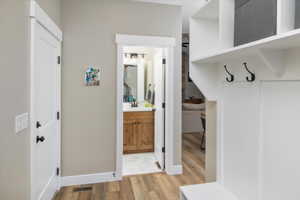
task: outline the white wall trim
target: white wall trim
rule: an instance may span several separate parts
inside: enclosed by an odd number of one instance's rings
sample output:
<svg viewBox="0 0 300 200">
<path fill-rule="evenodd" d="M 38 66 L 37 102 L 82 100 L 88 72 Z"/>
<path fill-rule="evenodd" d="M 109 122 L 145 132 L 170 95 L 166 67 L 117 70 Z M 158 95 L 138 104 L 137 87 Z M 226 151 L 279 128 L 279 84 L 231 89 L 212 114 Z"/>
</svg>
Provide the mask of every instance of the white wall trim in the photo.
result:
<svg viewBox="0 0 300 200">
<path fill-rule="evenodd" d="M 183 173 L 183 169 L 182 165 L 175 165 L 171 166 L 168 170 L 167 168 L 167 174 L 172 175 L 179 175 Z"/>
<path fill-rule="evenodd" d="M 224 138 L 223 137 L 223 128 L 222 130 L 223 124 L 223 114 L 222 116 L 223 110 L 223 101 L 221 100 L 219 101 L 217 101 L 217 112 L 216 114 L 217 116 L 216 140 L 216 163 L 217 172 L 216 170 L 217 177 L 217 181 L 219 184 L 223 184 L 224 176 L 223 168 L 224 164 L 223 145 Z"/>
<path fill-rule="evenodd" d="M 120 180 L 120 179 L 114 176 L 114 172 L 107 172 L 105 173 L 90 174 L 84 175 L 72 176 L 68 176 L 62 177 L 61 182 L 62 187 L 69 186 L 77 185 L 92 184 L 107 182 L 117 181 Z"/>
<path fill-rule="evenodd" d="M 117 135 L 116 140 L 117 138 L 116 145 L 116 177 L 120 178 L 121 179 L 122 178 L 123 164 L 123 92 L 124 88 L 122 83 L 121 85 L 120 82 L 124 77 L 124 68 L 119 66 L 123 66 L 123 45 L 118 44 L 117 51 L 117 86 L 116 103 L 117 107 L 116 112 L 117 119 L 116 126 L 116 133 Z"/>
<path fill-rule="evenodd" d="M 116 177 L 121 179 L 123 166 L 122 167 L 123 159 L 123 72 L 123 50 L 124 46 L 141 46 L 145 47 L 166 48 L 167 50 L 167 55 L 166 78 L 166 125 L 165 142 L 166 151 L 165 155 L 166 159 L 165 160 L 166 172 L 173 174 L 174 170 L 174 133 L 175 135 L 174 128 L 174 104 L 176 91 L 174 89 L 175 54 L 174 49 L 176 42 L 175 38 L 165 37 L 146 36 L 128 35 L 116 34 L 117 52 L 117 86 L 116 103 L 117 107 L 116 112 L 117 118 L 116 129 L 117 133 L 116 160 Z M 182 172 L 182 170 L 177 170 L 177 172 Z"/>
<path fill-rule="evenodd" d="M 183 0 L 131 0 L 133 1 L 140 2 L 151 3 L 162 4 L 173 5 L 182 6 L 183 4 Z"/>
<path fill-rule="evenodd" d="M 169 175 L 169 172 L 173 170 L 172 169 L 174 164 L 174 146 L 175 141 L 174 138 L 174 134 L 176 134 L 175 130 L 174 117 L 174 111 L 175 109 L 174 102 L 176 98 L 176 92 L 174 89 L 174 84 L 176 80 L 174 80 L 175 76 L 174 74 L 175 68 L 175 55 L 174 48 L 175 47 L 171 46 L 168 48 L 167 55 L 166 75 L 165 77 L 166 81 L 165 90 L 166 90 L 165 95 L 166 106 L 165 111 L 166 116 L 165 121 L 165 146 L 166 150 L 165 157 L 165 165 L 166 171 Z"/>
<path fill-rule="evenodd" d="M 35 1 L 31 1 L 30 12 L 30 17 L 31 17 L 37 20 L 37 22 L 43 26 L 45 28 L 52 34 L 60 41 L 62 41 L 62 39 L 63 35 L 61 30 L 60 29 L 47 14 Z"/>
<path fill-rule="evenodd" d="M 118 34 L 116 36 L 116 43 L 120 45 L 138 46 L 157 47 L 174 47 L 176 46 L 176 42 L 175 38 L 168 37 L 150 36 L 129 35 L 128 35 Z"/>
</svg>

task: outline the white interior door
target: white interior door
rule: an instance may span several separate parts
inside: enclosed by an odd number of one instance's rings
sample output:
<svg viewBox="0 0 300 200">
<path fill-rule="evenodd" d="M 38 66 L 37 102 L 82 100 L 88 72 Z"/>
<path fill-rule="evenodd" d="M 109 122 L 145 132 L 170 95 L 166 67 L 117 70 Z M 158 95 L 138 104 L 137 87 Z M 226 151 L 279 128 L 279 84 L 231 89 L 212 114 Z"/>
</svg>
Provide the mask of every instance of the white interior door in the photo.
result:
<svg viewBox="0 0 300 200">
<path fill-rule="evenodd" d="M 61 51 L 61 43 L 50 33 L 47 30 L 34 20 L 32 20 L 32 78 L 32 127 L 33 131 L 32 140 L 32 191 L 33 191 L 32 200 L 39 200 L 41 199 L 50 200 L 59 187 L 59 177 L 58 179 L 57 169 L 60 165 L 60 126 L 58 114 L 60 107 L 60 65 L 58 61 Z"/>
<path fill-rule="evenodd" d="M 165 101 L 165 69 L 166 65 L 164 64 L 163 63 L 163 49 L 157 49 L 154 55 L 154 72 L 155 94 L 155 109 L 156 107 L 155 114 L 155 156 L 163 170 L 165 167 L 165 153 L 163 149 L 165 148 L 165 109 L 163 105 Z"/>
</svg>

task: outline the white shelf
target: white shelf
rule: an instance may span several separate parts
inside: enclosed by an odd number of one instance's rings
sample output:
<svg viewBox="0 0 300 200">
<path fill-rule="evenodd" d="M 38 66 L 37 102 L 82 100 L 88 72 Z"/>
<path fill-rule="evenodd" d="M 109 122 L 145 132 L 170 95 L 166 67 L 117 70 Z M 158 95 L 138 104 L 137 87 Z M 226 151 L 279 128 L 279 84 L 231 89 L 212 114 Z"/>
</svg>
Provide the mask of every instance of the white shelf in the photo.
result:
<svg viewBox="0 0 300 200">
<path fill-rule="evenodd" d="M 240 46 L 227 49 L 211 54 L 197 58 L 192 60 L 193 63 L 200 63 L 198 64 L 205 63 L 209 64 L 218 63 L 222 63 L 231 60 L 238 59 L 249 56 L 254 55 L 258 53 L 263 53 L 267 51 L 280 51 L 298 47 L 300 47 L 300 28 L 289 32 L 270 37 L 260 40 L 246 44 Z"/>
<path fill-rule="evenodd" d="M 206 184 L 196 185 L 181 187 L 180 189 L 182 197 L 182 199 L 191 200 L 238 200 L 231 192 L 227 191 L 224 187 L 217 183 L 210 183 Z"/>
</svg>

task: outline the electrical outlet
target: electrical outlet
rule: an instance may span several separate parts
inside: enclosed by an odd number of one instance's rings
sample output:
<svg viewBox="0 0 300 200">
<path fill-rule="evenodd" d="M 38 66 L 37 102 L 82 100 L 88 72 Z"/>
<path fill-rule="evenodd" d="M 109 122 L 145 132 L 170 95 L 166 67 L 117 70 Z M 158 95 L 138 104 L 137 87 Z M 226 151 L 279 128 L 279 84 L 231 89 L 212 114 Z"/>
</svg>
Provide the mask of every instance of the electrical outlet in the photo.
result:
<svg viewBox="0 0 300 200">
<path fill-rule="evenodd" d="M 16 116 L 15 121 L 15 132 L 18 133 L 24 130 L 25 129 L 29 128 L 28 127 L 29 114 L 27 113 L 26 113 Z"/>
</svg>

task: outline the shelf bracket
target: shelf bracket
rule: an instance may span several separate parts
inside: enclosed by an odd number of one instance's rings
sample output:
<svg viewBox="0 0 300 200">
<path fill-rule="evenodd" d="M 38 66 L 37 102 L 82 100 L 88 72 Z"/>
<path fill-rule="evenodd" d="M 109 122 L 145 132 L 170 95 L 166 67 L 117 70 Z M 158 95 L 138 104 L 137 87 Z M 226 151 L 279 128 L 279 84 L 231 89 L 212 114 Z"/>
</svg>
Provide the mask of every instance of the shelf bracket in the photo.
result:
<svg viewBox="0 0 300 200">
<path fill-rule="evenodd" d="M 258 52 L 259 57 L 261 58 L 264 63 L 277 77 L 281 77 L 285 74 L 286 70 L 286 61 L 288 52 L 287 51 L 289 50 L 283 50 L 265 49 L 259 49 Z"/>
</svg>

